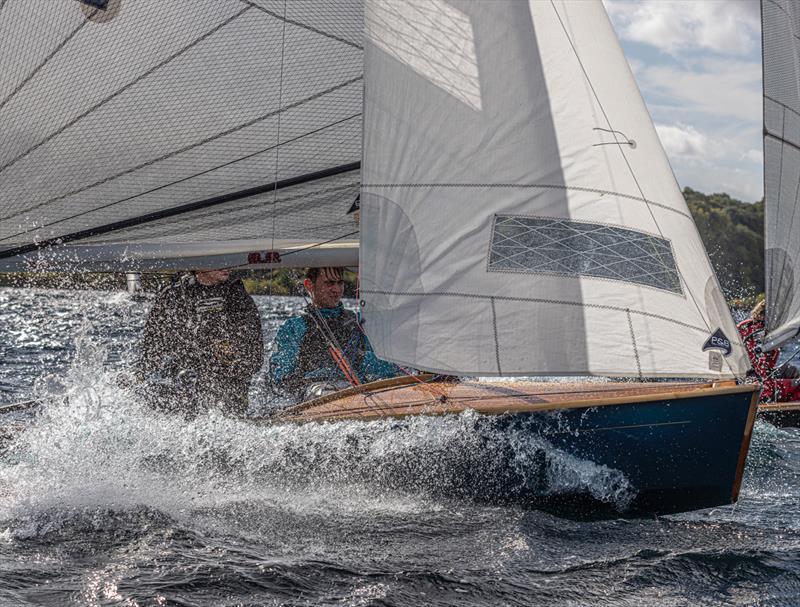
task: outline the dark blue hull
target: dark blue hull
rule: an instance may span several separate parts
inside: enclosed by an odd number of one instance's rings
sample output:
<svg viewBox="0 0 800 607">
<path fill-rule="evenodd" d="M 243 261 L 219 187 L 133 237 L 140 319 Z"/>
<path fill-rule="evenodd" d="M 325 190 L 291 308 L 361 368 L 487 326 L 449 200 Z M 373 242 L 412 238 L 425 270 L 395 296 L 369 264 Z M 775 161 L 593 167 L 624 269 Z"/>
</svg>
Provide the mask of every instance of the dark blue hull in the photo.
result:
<svg viewBox="0 0 800 607">
<path fill-rule="evenodd" d="M 522 412 L 503 415 L 496 421 L 515 434 L 521 431 L 536 434 L 558 449 L 573 456 L 622 472 L 630 483 L 635 495 L 620 514 L 635 515 L 672 513 L 732 503 L 737 497 L 753 424 L 754 406 L 751 392 L 745 392 L 661 401 L 558 410 L 551 412 Z M 584 495 L 557 495 L 543 498 L 540 488 L 527 483 L 518 483 L 510 474 L 505 497 L 547 503 L 557 508 L 596 509 L 604 510 L 604 506 Z"/>
</svg>

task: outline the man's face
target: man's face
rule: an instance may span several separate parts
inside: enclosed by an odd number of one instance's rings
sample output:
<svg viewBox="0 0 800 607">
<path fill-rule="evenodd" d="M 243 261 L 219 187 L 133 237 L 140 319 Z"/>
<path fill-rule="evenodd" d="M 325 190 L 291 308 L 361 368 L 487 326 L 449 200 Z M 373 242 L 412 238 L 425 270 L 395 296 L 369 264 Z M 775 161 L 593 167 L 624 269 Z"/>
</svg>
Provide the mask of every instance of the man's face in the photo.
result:
<svg viewBox="0 0 800 607">
<path fill-rule="evenodd" d="M 206 286 L 213 286 L 227 281 L 230 275 L 230 270 L 205 270 L 195 272 L 195 277 L 200 284 Z"/>
<path fill-rule="evenodd" d="M 334 308 L 339 304 L 343 296 L 344 290 L 344 282 L 342 272 L 339 268 L 323 268 L 317 278 L 313 283 L 308 279 L 304 280 L 304 285 L 309 292 L 312 300 L 315 305 L 320 308 Z"/>
</svg>

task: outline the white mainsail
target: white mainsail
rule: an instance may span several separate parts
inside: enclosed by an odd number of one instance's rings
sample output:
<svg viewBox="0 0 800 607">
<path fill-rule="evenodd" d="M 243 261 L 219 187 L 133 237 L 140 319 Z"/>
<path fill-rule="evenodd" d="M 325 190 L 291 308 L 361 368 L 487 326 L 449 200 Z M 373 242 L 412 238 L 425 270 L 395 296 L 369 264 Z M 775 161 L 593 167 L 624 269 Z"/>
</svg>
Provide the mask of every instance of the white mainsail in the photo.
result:
<svg viewBox="0 0 800 607">
<path fill-rule="evenodd" d="M 322 3 L 267 0 L 163 0 L 148 3 L 135 0 L 1 0 L 0 5 L 0 271 L 29 268 L 130 270 L 247 264 L 254 252 L 266 260 L 290 253 L 280 265 L 325 264 L 347 259 L 348 265 L 357 263 L 357 225 L 348 211 L 359 192 L 360 175 L 363 69 L 361 0 L 333 0 Z"/>
<path fill-rule="evenodd" d="M 380 357 L 430 371 L 477 375 L 576 374 L 726 378 L 743 375 L 750 365 L 686 204 L 677 185 L 654 128 L 601 3 L 552 1 L 367 0 L 365 4 L 365 108 L 362 177 L 361 289 L 367 333 Z"/>
<path fill-rule="evenodd" d="M 796 336 L 800 330 L 800 272 L 797 265 L 800 260 L 800 219 L 798 193 L 800 189 L 800 42 L 800 6 L 792 0 L 762 0 L 764 110 L 765 247 L 766 251 L 765 276 L 767 304 L 767 335 L 764 348 L 771 349 Z"/>
</svg>

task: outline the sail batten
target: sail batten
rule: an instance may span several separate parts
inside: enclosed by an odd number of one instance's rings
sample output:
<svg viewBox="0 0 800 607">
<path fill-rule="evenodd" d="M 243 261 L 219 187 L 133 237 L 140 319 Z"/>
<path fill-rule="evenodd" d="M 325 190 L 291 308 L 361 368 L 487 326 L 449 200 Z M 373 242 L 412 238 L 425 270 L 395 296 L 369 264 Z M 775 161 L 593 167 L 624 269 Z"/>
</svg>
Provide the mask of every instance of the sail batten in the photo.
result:
<svg viewBox="0 0 800 607">
<path fill-rule="evenodd" d="M 429 371 L 480 375 L 585 374 L 661 377 L 730 377 L 743 375 L 749 365 L 718 283 L 607 16 L 599 2 L 470 2 L 369 0 L 365 10 L 365 142 L 363 155 L 361 284 L 366 330 L 380 356 Z M 427 32 L 438 29 L 446 34 L 432 41 Z"/>
</svg>

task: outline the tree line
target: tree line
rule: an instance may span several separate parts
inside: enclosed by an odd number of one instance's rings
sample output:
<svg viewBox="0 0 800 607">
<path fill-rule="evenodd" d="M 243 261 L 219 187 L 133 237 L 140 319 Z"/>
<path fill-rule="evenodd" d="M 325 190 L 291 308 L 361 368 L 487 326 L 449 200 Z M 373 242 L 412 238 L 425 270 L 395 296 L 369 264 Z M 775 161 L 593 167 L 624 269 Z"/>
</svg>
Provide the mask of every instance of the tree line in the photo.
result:
<svg viewBox="0 0 800 607">
<path fill-rule="evenodd" d="M 735 303 L 741 301 L 742 305 L 746 305 L 764 291 L 764 200 L 748 204 L 723 193 L 705 194 L 686 187 L 683 194 L 727 299 Z"/>
</svg>

